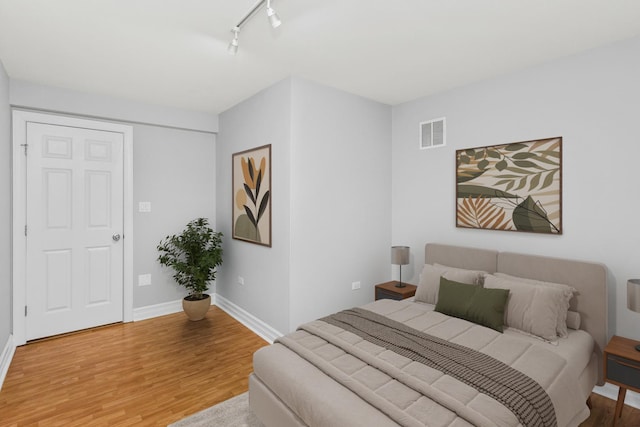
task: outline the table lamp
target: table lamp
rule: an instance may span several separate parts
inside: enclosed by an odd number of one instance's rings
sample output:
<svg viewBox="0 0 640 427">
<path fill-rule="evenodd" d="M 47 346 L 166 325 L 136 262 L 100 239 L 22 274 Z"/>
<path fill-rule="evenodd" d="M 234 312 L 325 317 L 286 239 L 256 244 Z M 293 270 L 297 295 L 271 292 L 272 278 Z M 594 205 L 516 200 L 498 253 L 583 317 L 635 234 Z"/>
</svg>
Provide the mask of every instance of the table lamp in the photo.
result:
<svg viewBox="0 0 640 427">
<path fill-rule="evenodd" d="M 402 265 L 409 265 L 409 254 L 410 248 L 407 246 L 391 246 L 391 264 L 399 265 L 400 270 L 399 283 L 394 286 L 399 287 L 406 287 L 402 282 L 401 277 L 401 273 Z"/>
</svg>

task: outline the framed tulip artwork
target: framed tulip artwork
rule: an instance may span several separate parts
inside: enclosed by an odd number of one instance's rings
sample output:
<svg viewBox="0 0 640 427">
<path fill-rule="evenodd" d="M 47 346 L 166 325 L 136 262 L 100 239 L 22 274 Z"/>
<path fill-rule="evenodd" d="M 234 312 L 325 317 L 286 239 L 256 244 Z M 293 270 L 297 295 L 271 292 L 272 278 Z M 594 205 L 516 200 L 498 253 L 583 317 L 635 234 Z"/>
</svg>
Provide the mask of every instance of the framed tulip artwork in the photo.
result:
<svg viewBox="0 0 640 427">
<path fill-rule="evenodd" d="M 562 137 L 551 138 L 483 147 L 456 150 L 456 227 L 529 232 L 547 234 L 562 234 Z"/>
<path fill-rule="evenodd" d="M 235 239 L 266 246 L 271 247 L 271 144 L 232 154 L 232 179 L 233 213 L 232 236 Z"/>
</svg>

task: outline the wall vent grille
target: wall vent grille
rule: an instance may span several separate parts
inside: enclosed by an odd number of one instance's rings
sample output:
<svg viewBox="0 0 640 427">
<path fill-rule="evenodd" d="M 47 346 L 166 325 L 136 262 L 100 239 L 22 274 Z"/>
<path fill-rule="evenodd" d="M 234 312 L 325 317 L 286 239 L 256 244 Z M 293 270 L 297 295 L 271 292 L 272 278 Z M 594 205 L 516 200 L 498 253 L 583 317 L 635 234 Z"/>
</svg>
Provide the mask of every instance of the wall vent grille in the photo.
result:
<svg viewBox="0 0 640 427">
<path fill-rule="evenodd" d="M 446 119 L 445 117 L 422 122 L 420 124 L 420 149 L 442 147 L 446 145 Z"/>
</svg>

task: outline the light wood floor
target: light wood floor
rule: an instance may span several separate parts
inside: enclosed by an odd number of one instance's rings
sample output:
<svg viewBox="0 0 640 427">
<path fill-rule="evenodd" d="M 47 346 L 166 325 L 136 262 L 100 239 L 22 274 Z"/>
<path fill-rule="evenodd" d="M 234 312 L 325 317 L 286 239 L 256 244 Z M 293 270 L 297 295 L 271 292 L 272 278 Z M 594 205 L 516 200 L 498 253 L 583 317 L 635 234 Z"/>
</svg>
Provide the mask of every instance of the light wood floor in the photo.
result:
<svg viewBox="0 0 640 427">
<path fill-rule="evenodd" d="M 218 308 L 213 306 L 203 321 L 191 322 L 181 313 L 133 323 L 113 325 L 28 344 L 17 349 L 0 395 L 0 426 L 154 426 L 164 426 L 248 390 L 247 378 L 252 369 L 252 353 L 267 343 Z M 592 393 L 593 408 L 590 417 L 581 427 L 611 426 L 616 402 Z M 640 427 L 640 411 L 626 405 L 616 427 Z"/>
<path fill-rule="evenodd" d="M 214 305 L 202 321 L 190 322 L 182 312 L 135 323 L 117 324 L 33 343 L 17 348 L 0 395 L 0 426 L 94 426 L 119 425 L 164 426 L 248 390 L 248 376 L 252 370 L 252 354 L 267 343 Z"/>
</svg>

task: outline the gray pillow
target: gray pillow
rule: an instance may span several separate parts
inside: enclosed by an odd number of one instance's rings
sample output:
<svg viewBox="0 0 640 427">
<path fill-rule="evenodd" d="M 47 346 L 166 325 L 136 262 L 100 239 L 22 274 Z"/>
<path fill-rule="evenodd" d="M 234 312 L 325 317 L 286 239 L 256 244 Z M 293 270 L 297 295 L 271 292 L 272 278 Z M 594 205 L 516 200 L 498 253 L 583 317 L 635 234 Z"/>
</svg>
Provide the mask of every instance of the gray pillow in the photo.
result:
<svg viewBox="0 0 640 427">
<path fill-rule="evenodd" d="M 563 298 L 563 290 L 556 288 L 538 285 L 518 280 L 513 280 L 486 274 L 485 279 L 485 288 L 500 289 L 506 289 L 510 291 L 506 309 L 505 325 L 542 338 L 549 341 L 555 341 L 558 337 L 556 329 L 557 320 L 559 315 L 559 306 L 558 301 Z"/>
<path fill-rule="evenodd" d="M 517 277 L 508 275 L 504 273 L 495 273 L 495 276 L 512 280 L 522 281 L 528 283 L 555 288 L 562 290 L 562 297 L 557 300 L 558 308 L 558 316 L 556 320 L 556 332 L 559 337 L 564 337 L 568 336 L 567 326 L 568 327 L 567 317 L 571 299 L 578 292 L 575 288 L 568 285 L 542 281 L 531 279 Z M 577 324 L 580 325 L 580 320 L 578 316 Z M 579 328 L 571 328 L 573 329 L 580 329 Z M 575 316 L 571 319 L 574 320 Z"/>
</svg>

